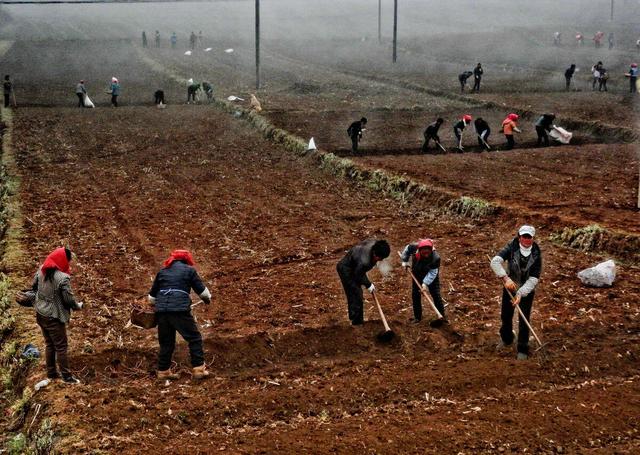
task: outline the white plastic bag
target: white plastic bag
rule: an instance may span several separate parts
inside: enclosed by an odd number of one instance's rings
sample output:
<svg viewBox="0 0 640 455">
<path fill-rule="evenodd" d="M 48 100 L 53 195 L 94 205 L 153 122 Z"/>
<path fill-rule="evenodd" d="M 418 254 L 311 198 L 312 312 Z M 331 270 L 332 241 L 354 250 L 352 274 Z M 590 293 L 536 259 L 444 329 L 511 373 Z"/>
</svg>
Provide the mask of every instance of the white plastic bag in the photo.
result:
<svg viewBox="0 0 640 455">
<path fill-rule="evenodd" d="M 84 98 L 83 101 L 84 107 L 89 108 L 95 108 L 95 106 L 94 104 L 88 96 L 87 94 L 84 94 Z"/>
<path fill-rule="evenodd" d="M 554 125 L 552 130 L 549 132 L 549 136 L 553 139 L 564 144 L 569 144 L 572 138 L 573 134 L 564 129 L 565 128 L 558 127 Z"/>
<path fill-rule="evenodd" d="M 608 260 L 608 261 L 600 263 L 593 267 L 583 270 L 578 273 L 578 278 L 586 285 L 596 287 L 607 287 L 612 286 L 616 276 L 616 267 L 613 260 Z"/>
</svg>

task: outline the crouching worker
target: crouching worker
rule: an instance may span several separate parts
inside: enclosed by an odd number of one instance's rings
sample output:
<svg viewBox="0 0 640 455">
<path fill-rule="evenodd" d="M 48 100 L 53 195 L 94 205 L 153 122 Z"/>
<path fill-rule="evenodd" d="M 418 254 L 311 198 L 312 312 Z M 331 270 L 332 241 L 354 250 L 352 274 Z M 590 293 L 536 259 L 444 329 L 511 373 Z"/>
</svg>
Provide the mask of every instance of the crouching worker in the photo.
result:
<svg viewBox="0 0 640 455">
<path fill-rule="evenodd" d="M 501 341 L 498 345 L 499 349 L 511 346 L 515 338 L 515 334 L 512 329 L 512 322 L 515 305 L 518 305 L 529 322 L 536 286 L 539 280 L 542 268 L 542 261 L 541 250 L 534 240 L 535 234 L 535 227 L 524 225 L 518 230 L 518 235 L 505 246 L 491 261 L 491 267 L 494 272 L 503 282 L 501 314 L 502 323 L 500 331 Z M 519 325 L 517 345 L 517 360 L 527 360 L 529 353 L 528 348 L 529 330 L 525 322 L 519 316 Z M 507 262 L 508 274 L 503 267 L 503 262 Z M 512 302 L 509 292 L 513 295 L 515 292 L 515 298 Z"/>
<path fill-rule="evenodd" d="M 159 345 L 158 370 L 157 375 L 159 379 L 177 379 L 179 374 L 171 372 L 170 367 L 176 339 L 176 331 L 188 342 L 194 379 L 202 379 L 209 376 L 204 360 L 202 337 L 191 312 L 191 301 L 190 294 L 191 288 L 198 294 L 205 304 L 210 304 L 211 295 L 208 289 L 203 283 L 195 268 L 195 264 L 190 252 L 185 250 L 174 250 L 168 259 L 164 261 L 162 269 L 157 273 L 148 296 L 150 303 L 155 306 Z"/>
<path fill-rule="evenodd" d="M 402 265 L 405 270 L 411 270 L 416 279 L 421 283 L 422 290 L 429 292 L 433 299 L 435 306 L 443 317 L 443 319 L 433 319 L 430 323 L 430 327 L 439 327 L 446 323 L 445 310 L 440 292 L 439 271 L 441 260 L 439 254 L 435 251 L 432 239 L 424 239 L 407 245 L 401 255 Z M 417 323 L 421 321 L 422 315 L 421 290 L 412 279 L 412 299 L 414 316 L 411 322 Z"/>
<path fill-rule="evenodd" d="M 32 288 L 36 294 L 34 306 L 36 311 L 36 319 L 45 339 L 47 376 L 50 379 L 56 379 L 61 375 L 63 383 L 72 384 L 80 384 L 79 380 L 73 376 L 69 366 L 67 352 L 68 344 L 66 326 L 70 319 L 71 310 L 78 310 L 82 309 L 82 303 L 75 300 L 70 284 L 70 262 L 72 257 L 70 249 L 60 247 L 50 253 L 35 275 Z M 59 373 L 55 365 L 59 368 Z"/>
<path fill-rule="evenodd" d="M 347 299 L 349 318 L 353 326 L 362 325 L 364 321 L 363 298 L 362 285 L 371 293 L 375 292 L 375 286 L 371 283 L 366 274 L 370 270 L 379 262 L 388 257 L 390 253 L 390 245 L 384 240 L 368 239 L 351 248 L 343 258 L 337 263 L 337 271 L 343 286 Z"/>
</svg>

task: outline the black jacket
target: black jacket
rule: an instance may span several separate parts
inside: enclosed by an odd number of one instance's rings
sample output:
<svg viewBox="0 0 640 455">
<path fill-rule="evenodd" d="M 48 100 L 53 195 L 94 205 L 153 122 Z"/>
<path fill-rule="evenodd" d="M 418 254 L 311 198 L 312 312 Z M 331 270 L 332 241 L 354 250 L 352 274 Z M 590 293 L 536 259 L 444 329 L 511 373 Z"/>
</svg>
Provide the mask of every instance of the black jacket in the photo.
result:
<svg viewBox="0 0 640 455">
<path fill-rule="evenodd" d="M 456 129 L 461 130 L 461 131 L 465 129 L 466 124 L 465 124 L 464 120 L 459 120 L 458 122 L 454 124 L 453 128 Z"/>
<path fill-rule="evenodd" d="M 575 71 L 575 67 L 569 67 L 565 72 L 565 78 L 570 79 L 573 77 Z"/>
<path fill-rule="evenodd" d="M 528 258 L 522 258 L 520 251 L 520 246 L 518 236 L 511 241 L 497 254 L 508 263 L 508 276 L 520 287 L 529 277 L 540 278 L 542 270 L 542 260 L 541 251 L 536 242 L 533 242 L 532 251 Z"/>
<path fill-rule="evenodd" d="M 552 126 L 555 119 L 555 117 L 549 114 L 543 114 L 543 115 L 539 117 L 535 124 L 536 127 L 541 127 L 548 131 L 550 131 Z"/>
<path fill-rule="evenodd" d="M 407 245 L 402 253 L 401 260 L 404 262 L 412 261 L 412 272 L 418 281 L 422 281 L 427 274 L 432 270 L 436 270 L 440 268 L 441 259 L 437 251 L 433 250 L 430 256 L 426 259 L 417 260 L 416 255 L 418 248 L 418 242 L 414 242 Z M 433 282 L 439 280 L 439 275 L 437 275 Z"/>
<path fill-rule="evenodd" d="M 441 124 L 437 123 L 438 122 L 434 122 L 429 125 L 428 126 L 424 132 L 424 137 L 427 138 L 438 138 L 438 134 Z"/>
<path fill-rule="evenodd" d="M 474 125 L 477 133 L 480 134 L 485 131 L 487 130 L 491 131 L 490 130 L 488 123 L 483 119 L 477 119 L 474 121 Z"/>
<path fill-rule="evenodd" d="M 481 79 L 482 75 L 483 75 L 483 71 L 482 67 L 477 67 L 476 65 L 473 72 L 475 80 L 476 79 Z"/>
<path fill-rule="evenodd" d="M 370 287 L 371 283 L 366 274 L 369 271 L 376 265 L 373 262 L 373 253 L 372 249 L 377 240 L 375 239 L 367 239 L 352 247 L 338 263 L 338 268 L 349 275 L 359 285 Z"/>
<path fill-rule="evenodd" d="M 347 130 L 348 136 L 353 137 L 354 135 L 361 136 L 362 134 L 362 122 L 360 121 L 356 121 L 351 124 Z"/>
<path fill-rule="evenodd" d="M 191 304 L 190 292 L 192 288 L 199 295 L 203 293 L 206 288 L 194 267 L 190 266 L 182 261 L 175 261 L 167 268 L 161 269 L 156 276 L 149 294 L 152 297 L 156 299 L 155 304 L 155 312 L 170 312 L 189 311 Z"/>
<path fill-rule="evenodd" d="M 473 72 L 469 71 L 465 71 L 458 76 L 458 78 L 461 83 L 465 83 L 467 79 L 473 75 Z"/>
</svg>

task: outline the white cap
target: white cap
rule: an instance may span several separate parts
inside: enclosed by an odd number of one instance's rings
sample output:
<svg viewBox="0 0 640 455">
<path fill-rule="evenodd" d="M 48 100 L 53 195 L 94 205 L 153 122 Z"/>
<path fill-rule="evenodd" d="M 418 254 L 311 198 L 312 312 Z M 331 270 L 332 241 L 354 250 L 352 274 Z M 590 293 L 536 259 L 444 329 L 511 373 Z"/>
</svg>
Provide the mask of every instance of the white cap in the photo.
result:
<svg viewBox="0 0 640 455">
<path fill-rule="evenodd" d="M 518 235 L 523 235 L 527 234 L 531 236 L 531 237 L 535 237 L 535 232 L 536 232 L 534 227 L 529 225 L 524 225 L 519 228 Z"/>
</svg>

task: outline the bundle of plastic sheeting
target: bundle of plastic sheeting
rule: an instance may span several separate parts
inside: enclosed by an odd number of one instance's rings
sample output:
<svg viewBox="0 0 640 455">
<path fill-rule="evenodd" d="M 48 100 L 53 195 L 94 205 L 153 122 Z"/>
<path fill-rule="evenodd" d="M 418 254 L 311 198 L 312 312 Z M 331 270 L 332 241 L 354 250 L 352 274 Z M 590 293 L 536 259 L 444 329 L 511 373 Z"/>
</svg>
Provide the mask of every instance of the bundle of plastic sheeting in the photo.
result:
<svg viewBox="0 0 640 455">
<path fill-rule="evenodd" d="M 596 287 L 607 287 L 612 286 L 616 276 L 616 267 L 613 260 L 608 260 L 608 261 L 600 263 L 593 267 L 580 271 L 577 276 L 585 285 Z"/>
<path fill-rule="evenodd" d="M 552 130 L 549 132 L 549 136 L 553 139 L 563 144 L 569 144 L 572 138 L 573 133 L 569 132 L 563 128 L 554 125 Z"/>
</svg>

